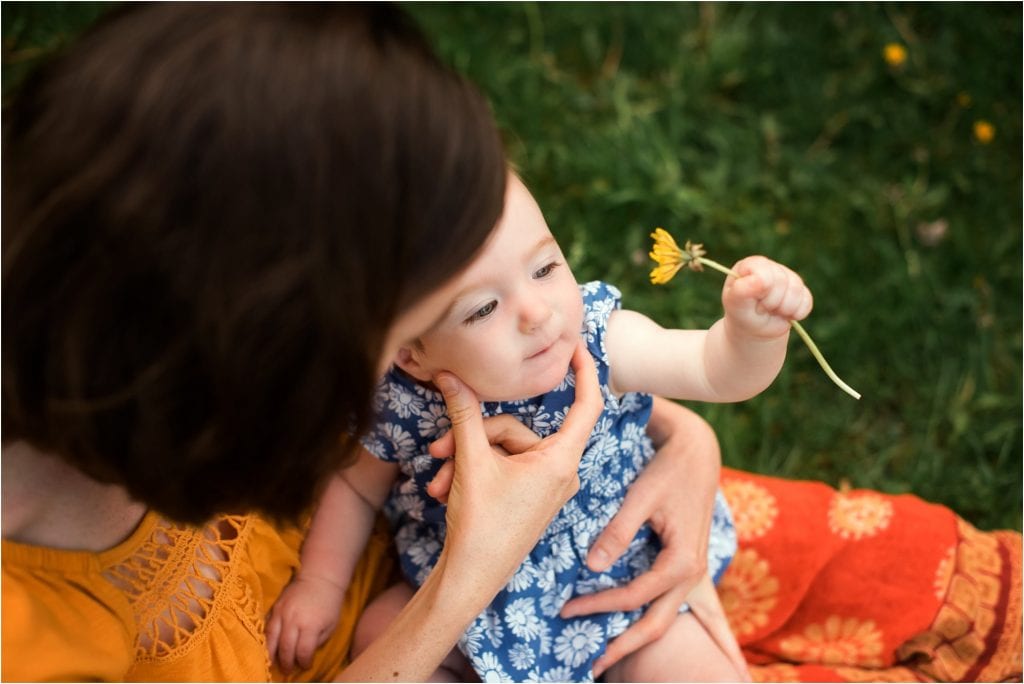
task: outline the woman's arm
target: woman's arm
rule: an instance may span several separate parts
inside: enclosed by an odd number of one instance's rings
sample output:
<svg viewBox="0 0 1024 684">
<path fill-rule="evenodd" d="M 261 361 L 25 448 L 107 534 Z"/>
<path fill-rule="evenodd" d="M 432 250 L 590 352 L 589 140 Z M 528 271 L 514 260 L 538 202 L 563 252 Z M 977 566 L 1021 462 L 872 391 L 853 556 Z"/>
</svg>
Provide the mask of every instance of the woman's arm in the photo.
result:
<svg viewBox="0 0 1024 684">
<path fill-rule="evenodd" d="M 435 380 L 447 403 L 455 445 L 454 474 L 448 497 L 446 542 L 437 565 L 412 599 L 378 639 L 357 657 L 341 674 L 341 681 L 423 681 L 438 667 L 466 628 L 506 583 L 557 512 L 579 488 L 577 471 L 584 447 L 603 405 L 592 359 L 581 344 L 572 358 L 576 376 L 576 399 L 561 430 L 524 451 L 507 456 L 490 446 L 477 399 L 471 390 L 451 375 L 443 372 Z"/>
<path fill-rule="evenodd" d="M 720 454 L 717 439 L 710 425 L 690 409 L 656 397 L 648 431 L 658 448 L 654 458 L 628 490 L 623 506 L 592 546 L 587 562 L 593 570 L 604 570 L 625 551 L 641 525 L 648 521 L 661 540 L 663 547 L 650 571 L 625 586 L 573 599 L 564 606 L 562 616 L 569 616 L 616 610 L 630 610 L 651 602 L 643 618 L 610 643 L 605 653 L 595 664 L 595 677 L 623 657 L 661 636 L 675 618 L 687 595 L 706 573 L 708 537 L 711 523 L 713 502 L 720 475 Z"/>
</svg>

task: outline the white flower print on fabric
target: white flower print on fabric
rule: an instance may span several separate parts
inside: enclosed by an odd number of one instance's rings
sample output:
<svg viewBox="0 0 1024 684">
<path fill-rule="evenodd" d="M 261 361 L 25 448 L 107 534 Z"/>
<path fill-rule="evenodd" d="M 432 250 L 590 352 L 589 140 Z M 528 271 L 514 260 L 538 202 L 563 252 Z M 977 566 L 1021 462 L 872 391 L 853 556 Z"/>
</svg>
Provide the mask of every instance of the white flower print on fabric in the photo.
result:
<svg viewBox="0 0 1024 684">
<path fill-rule="evenodd" d="M 553 562 L 553 567 L 556 573 L 569 569 L 577 562 L 572 541 L 567 533 L 560 533 L 550 541 L 550 551 Z"/>
<path fill-rule="evenodd" d="M 389 390 L 388 399 L 389 397 L 388 406 L 398 417 L 405 419 L 418 414 L 423 410 L 425 403 L 421 396 L 406 387 L 393 382 L 388 384 Z"/>
<path fill-rule="evenodd" d="M 548 618 L 551 618 L 559 614 L 562 608 L 572 595 L 573 589 L 572 585 L 567 584 L 557 588 L 555 591 L 543 593 L 540 599 L 540 610 L 542 615 Z"/>
<path fill-rule="evenodd" d="M 514 681 L 505 670 L 496 654 L 492 653 L 484 653 L 480 657 L 473 659 L 473 664 L 479 675 L 482 682 L 509 682 Z"/>
<path fill-rule="evenodd" d="M 643 395 L 639 393 L 631 392 L 623 395 L 619 398 L 619 408 L 624 413 L 631 413 L 639 410 L 643 400 Z"/>
<path fill-rule="evenodd" d="M 570 623 L 555 640 L 554 647 L 554 654 L 557 659 L 572 668 L 576 668 L 586 662 L 599 651 L 604 641 L 604 630 L 597 624 L 589 620 L 585 620 L 580 622 Z"/>
<path fill-rule="evenodd" d="M 538 653 L 542 656 L 548 656 L 552 654 L 553 646 L 553 637 L 551 624 L 544 622 L 542 626 L 540 637 L 538 643 Z"/>
<path fill-rule="evenodd" d="M 523 639 L 531 640 L 539 637 L 542 623 L 536 611 L 534 598 L 522 598 L 515 600 L 506 607 L 505 612 L 506 623 L 513 634 Z"/>
<path fill-rule="evenodd" d="M 389 385 L 387 379 L 385 378 L 378 382 L 373 399 L 372 406 L 374 414 L 382 414 L 389 400 Z"/>
<path fill-rule="evenodd" d="M 616 437 L 606 434 L 601 434 L 586 450 L 581 461 L 579 469 L 579 475 L 582 487 L 584 483 L 588 485 L 599 480 L 603 472 L 604 462 L 609 455 L 616 454 L 619 442 Z"/>
<path fill-rule="evenodd" d="M 559 682 L 572 682 L 572 672 L 568 667 L 560 666 L 545 671 L 543 674 L 537 669 L 532 670 L 527 676 L 525 682 L 536 683 Z"/>
<path fill-rule="evenodd" d="M 523 592 L 536 584 L 537 571 L 528 557 L 514 574 L 512 578 L 506 586 L 506 590 L 510 592 Z"/>
<path fill-rule="evenodd" d="M 484 629 L 482 624 L 478 620 L 473 622 L 460 639 L 458 643 L 460 650 L 466 655 L 471 658 L 478 653 L 479 653 L 483 645 L 484 637 Z"/>
<path fill-rule="evenodd" d="M 501 621 L 501 617 L 496 609 L 492 607 L 487 607 L 479 619 L 483 621 L 484 633 L 493 648 L 497 648 L 501 646 L 504 634 L 504 629 Z"/>
<path fill-rule="evenodd" d="M 435 560 L 441 551 L 442 545 L 437 539 L 431 538 L 421 538 L 407 548 L 405 552 L 414 563 L 425 568 L 432 569 Z"/>
<path fill-rule="evenodd" d="M 433 441 L 435 439 L 440 437 L 450 429 L 451 423 L 446 411 L 445 404 L 434 402 L 429 404 L 419 413 L 419 417 L 417 423 L 417 428 L 421 438 Z"/>
<path fill-rule="evenodd" d="M 625 585 L 649 567 L 659 545 L 648 526 L 641 530 L 625 555 L 604 573 L 591 573 L 584 563 L 592 543 L 619 509 L 626 489 L 655 453 L 646 433 L 652 398 L 639 393 L 614 397 L 606 383 L 609 375 L 604 339 L 608 315 L 619 307 L 620 297 L 615 289 L 597 281 L 582 286 L 587 329 L 582 334 L 597 365 L 605 406 L 583 455 L 578 493 L 558 512 L 532 552 L 487 609 L 473 621 L 460 640 L 460 648 L 470 659 L 482 680 L 592 681 L 592 663 L 610 640 L 644 615 L 642 610 L 591 615 L 565 621 L 558 613 L 574 595 Z M 418 584 L 426 578 L 437 560 L 445 537 L 445 507 L 425 493 L 426 487 L 442 463 L 428 456 L 429 443 L 451 428 L 442 396 L 394 370 L 380 386 L 374 405 L 380 409 L 375 426 L 362 443 L 379 459 L 398 462 L 400 474 L 383 509 L 393 527 L 402 570 L 408 580 Z M 557 431 L 563 424 L 575 397 L 575 378 L 570 369 L 557 388 L 543 395 L 509 402 L 485 402 L 481 407 L 485 416 L 512 414 L 542 436 Z M 718 555 L 724 569 L 736 536 L 726 509 L 715 506 L 709 543 L 709 566 Z"/>
<path fill-rule="evenodd" d="M 737 549 L 737 533 L 724 496 L 720 490 L 716 495 L 713 509 L 712 526 L 707 554 L 708 572 L 716 583 L 721 577 Z"/>
<path fill-rule="evenodd" d="M 411 433 L 398 424 L 388 423 L 382 427 L 381 433 L 386 443 L 390 446 L 391 452 L 398 459 L 408 458 L 416 454 L 417 450 L 417 445 Z"/>
<path fill-rule="evenodd" d="M 645 426 L 638 425 L 630 423 L 624 426 L 619 440 L 620 448 L 623 453 L 643 453 L 643 446 L 647 440 L 646 431 Z M 623 460 L 620 458 L 615 460 L 619 468 L 623 467 Z"/>
<path fill-rule="evenodd" d="M 610 640 L 622 634 L 630 626 L 631 621 L 625 613 L 621 612 L 616 612 L 611 614 L 606 625 L 606 637 Z"/>
<path fill-rule="evenodd" d="M 623 494 L 623 485 L 619 478 L 612 475 L 602 474 L 602 476 L 597 478 L 591 482 L 591 486 L 604 498 L 609 499 Z"/>
<path fill-rule="evenodd" d="M 424 504 L 421 498 L 416 493 L 399 494 L 394 501 L 395 505 L 399 507 L 411 518 L 415 520 L 423 520 L 423 514 Z"/>
<path fill-rule="evenodd" d="M 570 368 L 568 372 L 561 382 L 551 391 L 557 393 L 562 393 L 575 388 L 575 376 L 574 371 Z M 562 421 L 556 421 L 559 426 Z"/>
<path fill-rule="evenodd" d="M 600 574 L 585 578 L 576 582 L 575 587 L 575 595 L 587 595 L 608 589 L 616 588 L 619 584 L 616 580 L 604 574 Z"/>
<path fill-rule="evenodd" d="M 533 666 L 536 660 L 536 656 L 532 648 L 527 644 L 521 642 L 513 645 L 509 652 L 509 660 L 513 668 L 523 671 L 527 670 Z"/>
<path fill-rule="evenodd" d="M 437 460 L 432 457 L 428 452 L 420 452 L 408 458 L 406 462 L 410 463 L 414 472 L 418 473 L 422 473 L 430 471 L 437 465 Z"/>
<path fill-rule="evenodd" d="M 542 407 L 533 415 L 532 422 L 532 429 L 539 435 L 545 437 L 553 433 L 556 427 L 553 416 L 544 409 L 544 407 Z M 557 426 L 561 425 L 560 421 Z"/>
<path fill-rule="evenodd" d="M 545 592 L 555 587 L 557 583 L 555 565 L 555 560 L 549 556 L 545 556 L 540 562 L 535 565 L 537 571 L 536 580 L 536 587 L 541 591 Z"/>
</svg>

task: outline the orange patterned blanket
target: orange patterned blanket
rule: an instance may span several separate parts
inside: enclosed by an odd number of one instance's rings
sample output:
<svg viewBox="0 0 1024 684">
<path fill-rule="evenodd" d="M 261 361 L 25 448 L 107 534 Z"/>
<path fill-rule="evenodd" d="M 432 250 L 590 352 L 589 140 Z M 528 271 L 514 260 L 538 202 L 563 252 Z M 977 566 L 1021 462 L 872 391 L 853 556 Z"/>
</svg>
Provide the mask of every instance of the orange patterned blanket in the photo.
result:
<svg viewBox="0 0 1024 684">
<path fill-rule="evenodd" d="M 822 483 L 774 478 L 723 468 L 722 488 L 733 509 L 740 549 L 719 585 L 720 597 L 757 681 L 1022 681 L 1021 534 L 1013 531 L 980 532 L 946 508 L 910 495 L 893 496 L 865 490 L 836 490 Z"/>
</svg>

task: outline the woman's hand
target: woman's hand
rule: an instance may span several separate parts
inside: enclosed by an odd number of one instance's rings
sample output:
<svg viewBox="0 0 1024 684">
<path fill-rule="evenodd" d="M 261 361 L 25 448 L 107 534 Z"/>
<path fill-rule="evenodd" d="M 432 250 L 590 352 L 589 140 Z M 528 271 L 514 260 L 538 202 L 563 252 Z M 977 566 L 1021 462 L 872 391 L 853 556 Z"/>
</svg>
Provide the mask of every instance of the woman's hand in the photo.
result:
<svg viewBox="0 0 1024 684">
<path fill-rule="evenodd" d="M 707 570 L 707 549 L 714 497 L 718 486 L 720 457 L 717 440 L 711 427 L 695 413 L 679 405 L 656 397 L 648 432 L 659 448 L 652 461 L 629 488 L 623 506 L 592 546 L 586 563 L 595 571 L 605 570 L 624 552 L 642 524 L 648 521 L 664 546 L 650 571 L 625 586 L 573 599 L 564 606 L 561 614 L 566 617 L 608 611 L 631 610 L 650 602 L 644 617 L 611 642 L 606 651 L 594 664 L 595 677 L 626 655 L 659 638 L 677 616 L 679 608 Z"/>
<path fill-rule="evenodd" d="M 576 397 L 562 428 L 556 433 L 521 450 L 525 443 L 504 441 L 504 449 L 492 447 L 480 410 L 479 401 L 472 391 L 451 374 L 443 373 L 434 381 L 444 395 L 451 421 L 455 451 L 453 477 L 447 499 L 447 533 L 443 555 L 448 566 L 457 565 L 462 572 L 493 575 L 490 580 L 496 593 L 514 572 L 560 508 L 575 494 L 579 487 L 578 468 L 584 447 L 603 406 L 593 360 L 580 342 L 571 361 L 576 375 Z"/>
<path fill-rule="evenodd" d="M 603 406 L 594 363 L 583 345 L 578 346 L 571 362 L 576 374 L 576 398 L 561 430 L 545 439 L 532 442 L 524 449 L 513 448 L 509 456 L 491 446 L 476 395 L 453 375 L 441 372 L 434 382 L 444 395 L 452 423 L 453 467 L 448 500 L 446 541 L 437 564 L 407 605 L 385 631 L 340 674 L 345 681 L 424 681 L 436 670 L 472 619 L 477 616 L 503 587 L 561 507 L 575 494 L 579 486 L 577 471 L 584 447 Z M 515 447 L 524 443 L 512 438 L 505 447 Z"/>
</svg>

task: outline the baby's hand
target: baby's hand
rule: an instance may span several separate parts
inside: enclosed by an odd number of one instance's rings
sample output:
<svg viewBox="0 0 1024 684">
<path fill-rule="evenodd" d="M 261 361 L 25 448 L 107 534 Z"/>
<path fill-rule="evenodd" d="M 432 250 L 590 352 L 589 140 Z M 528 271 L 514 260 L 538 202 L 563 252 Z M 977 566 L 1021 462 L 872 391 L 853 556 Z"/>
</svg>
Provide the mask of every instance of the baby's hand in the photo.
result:
<svg viewBox="0 0 1024 684">
<path fill-rule="evenodd" d="M 286 675 L 296 668 L 307 669 L 312 666 L 313 655 L 317 648 L 326 641 L 336 626 L 345 590 L 328 581 L 313 577 L 306 578 L 299 574 L 284 590 L 273 607 L 268 617 L 266 631 L 268 650 L 272 660 L 276 661 Z"/>
<path fill-rule="evenodd" d="M 733 268 L 740 278 L 729 277 L 724 285 L 722 299 L 727 322 L 732 330 L 755 337 L 772 338 L 788 334 L 791 320 L 801 320 L 809 314 L 813 306 L 812 294 L 797 274 L 788 268 L 762 256 L 750 256 L 736 263 Z"/>
</svg>

